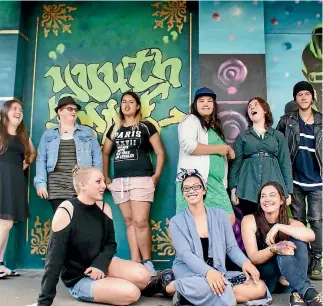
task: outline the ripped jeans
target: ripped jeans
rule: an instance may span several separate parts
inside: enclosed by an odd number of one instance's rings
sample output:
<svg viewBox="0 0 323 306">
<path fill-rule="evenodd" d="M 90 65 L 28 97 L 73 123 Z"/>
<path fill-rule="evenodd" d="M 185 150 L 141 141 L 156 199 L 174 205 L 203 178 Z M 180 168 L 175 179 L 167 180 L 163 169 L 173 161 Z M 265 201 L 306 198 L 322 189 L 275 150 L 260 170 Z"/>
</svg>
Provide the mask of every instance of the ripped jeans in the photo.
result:
<svg viewBox="0 0 323 306">
<path fill-rule="evenodd" d="M 317 256 L 322 257 L 322 189 L 317 190 L 313 191 L 305 191 L 295 184 L 294 183 L 294 187 L 292 199 L 291 210 L 293 217 L 297 220 L 301 222 L 306 226 L 308 221 L 311 227 L 315 234 L 315 240 L 310 243 L 311 248 L 311 252 Z M 306 199 L 308 204 L 308 209 L 306 209 Z"/>
<path fill-rule="evenodd" d="M 266 284 L 270 292 L 274 292 L 279 282 L 280 277 L 283 276 L 289 283 L 290 287 L 284 289 L 291 289 L 297 291 L 303 297 L 309 288 L 314 288 L 307 276 L 308 262 L 308 256 L 307 243 L 292 238 L 290 239 L 297 247 L 293 256 L 289 256 L 277 255 L 273 256 L 270 260 L 263 264 L 256 266 L 260 273 L 260 277 Z"/>
</svg>

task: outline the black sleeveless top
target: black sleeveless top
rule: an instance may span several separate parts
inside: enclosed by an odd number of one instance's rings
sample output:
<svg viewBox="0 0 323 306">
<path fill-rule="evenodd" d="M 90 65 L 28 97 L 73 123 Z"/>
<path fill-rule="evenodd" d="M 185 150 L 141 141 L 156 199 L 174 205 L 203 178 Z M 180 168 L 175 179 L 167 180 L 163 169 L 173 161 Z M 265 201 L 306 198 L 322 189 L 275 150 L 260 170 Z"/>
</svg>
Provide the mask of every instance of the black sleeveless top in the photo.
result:
<svg viewBox="0 0 323 306">
<path fill-rule="evenodd" d="M 258 250 L 262 250 L 268 247 L 268 244 L 267 246 L 265 239 L 266 241 L 266 237 L 262 237 L 264 236 L 262 235 L 258 232 L 258 230 L 257 228 L 256 237 L 257 242 Z M 270 227 L 270 229 L 277 223 L 269 223 Z"/>
<path fill-rule="evenodd" d="M 203 256 L 204 260 L 208 265 L 213 267 L 213 258 L 209 257 L 208 256 L 209 245 L 209 241 L 208 237 L 204 238 L 200 238 L 202 246 L 203 252 Z"/>
<path fill-rule="evenodd" d="M 38 306 L 51 305 L 56 293 L 56 286 L 61 272 L 61 280 L 68 288 L 72 287 L 80 280 L 85 277 L 84 272 L 87 268 L 92 267 L 96 268 L 105 273 L 112 259 L 116 252 L 117 245 L 115 241 L 115 234 L 112 220 L 103 212 L 103 208 L 99 208 L 96 204 L 90 205 L 83 204 L 77 198 L 69 199 L 73 206 L 73 213 L 70 224 L 59 232 L 52 232 L 49 245 L 45 268 L 45 272 L 41 284 L 41 293 L 38 300 Z"/>
</svg>

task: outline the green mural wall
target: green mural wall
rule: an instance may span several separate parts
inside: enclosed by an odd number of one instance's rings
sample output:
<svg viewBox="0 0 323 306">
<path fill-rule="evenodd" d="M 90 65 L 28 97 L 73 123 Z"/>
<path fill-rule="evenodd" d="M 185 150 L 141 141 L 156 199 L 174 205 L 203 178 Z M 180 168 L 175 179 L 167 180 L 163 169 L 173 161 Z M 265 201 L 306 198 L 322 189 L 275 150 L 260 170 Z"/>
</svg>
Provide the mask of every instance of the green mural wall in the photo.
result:
<svg viewBox="0 0 323 306">
<path fill-rule="evenodd" d="M 159 131 L 166 151 L 166 164 L 156 192 L 155 202 L 152 207 L 151 216 L 151 223 L 153 235 L 153 259 L 159 268 L 170 265 L 174 251 L 171 245 L 168 230 L 168 220 L 175 214 L 175 179 L 178 154 L 177 125 L 188 111 L 192 93 L 198 82 L 196 70 L 198 54 L 194 47 L 198 38 L 196 30 L 198 21 L 194 3 L 189 4 L 184 1 L 174 2 L 133 2 L 40 2 L 28 7 L 28 32 L 29 44 L 26 75 L 25 108 L 26 122 L 30 129 L 33 142 L 37 147 L 41 136 L 45 129 L 57 124 L 54 109 L 58 100 L 65 95 L 71 95 L 79 101 L 83 108 L 79 115 L 79 122 L 93 128 L 102 144 L 107 131 L 117 116 L 119 100 L 122 93 L 128 90 L 136 91 L 141 97 L 143 108 L 143 116 L 155 124 Z M 19 253 L 18 267 L 37 268 L 43 267 L 50 232 L 51 208 L 47 202 L 38 198 L 32 181 L 35 174 L 35 164 L 28 175 L 30 210 L 30 218 L 17 237 Z M 129 258 L 129 254 L 124 225 L 119 209 L 113 202 L 110 194 L 106 192 L 105 199 L 111 206 L 113 211 L 118 245 L 118 255 L 124 258 Z"/>
</svg>

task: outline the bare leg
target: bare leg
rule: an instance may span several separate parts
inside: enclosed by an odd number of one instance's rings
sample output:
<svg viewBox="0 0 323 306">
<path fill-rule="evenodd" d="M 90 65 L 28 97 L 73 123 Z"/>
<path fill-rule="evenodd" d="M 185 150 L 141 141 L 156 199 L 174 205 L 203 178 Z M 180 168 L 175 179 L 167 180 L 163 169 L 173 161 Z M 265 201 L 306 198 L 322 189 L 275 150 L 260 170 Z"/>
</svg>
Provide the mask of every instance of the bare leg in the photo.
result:
<svg viewBox="0 0 323 306">
<path fill-rule="evenodd" d="M 243 303 L 249 300 L 253 300 L 263 298 L 266 292 L 266 288 L 265 284 L 262 280 L 257 284 L 254 283 L 253 280 L 249 280 L 244 283 L 240 285 L 238 285 L 234 287 L 233 288 L 234 295 L 237 301 L 237 303 Z"/>
<path fill-rule="evenodd" d="M 133 219 L 135 227 L 136 233 L 137 241 L 143 260 L 151 259 L 152 242 L 152 238 L 151 229 L 149 223 L 149 216 L 151 205 L 151 203 L 149 202 L 130 201 L 133 214 Z"/>
<path fill-rule="evenodd" d="M 174 281 L 173 281 L 167 285 L 165 289 L 166 289 L 166 292 L 171 295 L 174 295 L 176 291 L 175 287 L 174 286 Z"/>
<path fill-rule="evenodd" d="M 0 262 L 3 262 L 4 258 L 4 256 L 6 248 L 9 238 L 9 234 L 8 232 L 7 238 L 2 245 L 0 242 Z M 0 230 L 2 230 L 1 228 Z"/>
<path fill-rule="evenodd" d="M 13 225 L 13 221 L 12 220 L 8 220 L 0 219 L 0 262 L 3 262 L 4 256 L 9 236 L 9 233 Z M 10 274 L 11 270 L 3 266 L 0 266 L 0 271 L 7 273 L 5 274 Z"/>
<path fill-rule="evenodd" d="M 134 262 L 128 260 L 124 260 L 117 258 L 113 258 L 108 268 L 107 272 L 109 277 L 118 278 L 126 280 L 132 283 L 140 289 L 144 289 L 147 285 L 150 279 L 150 274 L 146 268 L 142 264 Z"/>
<path fill-rule="evenodd" d="M 235 214 L 228 214 L 230 221 L 232 225 L 232 227 L 235 223 L 236 219 Z"/>
<path fill-rule="evenodd" d="M 134 261 L 139 262 L 141 261 L 139 248 L 137 243 L 136 232 L 134 223 L 133 219 L 131 206 L 129 201 L 126 202 L 119 205 L 121 212 L 127 228 L 127 237 L 130 251 L 131 255 L 131 260 Z"/>
<path fill-rule="evenodd" d="M 107 277 L 103 279 L 96 281 L 93 287 L 94 302 L 100 303 L 116 305 L 129 305 L 139 300 L 141 294 L 139 288 L 129 281 L 123 279 Z"/>
</svg>

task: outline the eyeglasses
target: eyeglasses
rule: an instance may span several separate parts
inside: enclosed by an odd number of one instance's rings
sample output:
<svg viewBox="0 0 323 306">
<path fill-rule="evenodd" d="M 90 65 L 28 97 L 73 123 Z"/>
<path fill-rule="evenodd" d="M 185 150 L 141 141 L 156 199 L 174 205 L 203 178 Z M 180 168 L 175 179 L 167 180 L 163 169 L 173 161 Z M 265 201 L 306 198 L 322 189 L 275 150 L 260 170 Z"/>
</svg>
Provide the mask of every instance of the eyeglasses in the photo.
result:
<svg viewBox="0 0 323 306">
<path fill-rule="evenodd" d="M 68 107 L 63 108 L 66 109 L 70 112 L 72 113 L 73 111 L 77 113 L 79 110 L 78 108 Z"/>
<path fill-rule="evenodd" d="M 191 186 L 185 185 L 184 187 L 183 185 L 182 191 L 186 193 L 190 191 L 192 188 L 195 191 L 201 190 L 202 189 L 202 185 L 200 184 L 195 184 Z"/>
</svg>

